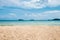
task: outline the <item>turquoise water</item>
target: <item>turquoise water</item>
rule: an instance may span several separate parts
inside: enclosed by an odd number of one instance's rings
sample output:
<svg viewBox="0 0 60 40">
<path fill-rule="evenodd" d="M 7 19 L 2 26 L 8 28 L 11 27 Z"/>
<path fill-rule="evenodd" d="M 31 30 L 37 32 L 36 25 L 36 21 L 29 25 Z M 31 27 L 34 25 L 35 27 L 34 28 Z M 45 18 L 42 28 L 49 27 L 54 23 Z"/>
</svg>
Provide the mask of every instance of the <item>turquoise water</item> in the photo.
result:
<svg viewBox="0 0 60 40">
<path fill-rule="evenodd" d="M 57 25 L 55 26 L 60 26 L 60 21 L 0 21 L 0 26 L 10 26 L 19 25 L 17 26 L 22 25 L 55 25 L 53 26 Z"/>
</svg>

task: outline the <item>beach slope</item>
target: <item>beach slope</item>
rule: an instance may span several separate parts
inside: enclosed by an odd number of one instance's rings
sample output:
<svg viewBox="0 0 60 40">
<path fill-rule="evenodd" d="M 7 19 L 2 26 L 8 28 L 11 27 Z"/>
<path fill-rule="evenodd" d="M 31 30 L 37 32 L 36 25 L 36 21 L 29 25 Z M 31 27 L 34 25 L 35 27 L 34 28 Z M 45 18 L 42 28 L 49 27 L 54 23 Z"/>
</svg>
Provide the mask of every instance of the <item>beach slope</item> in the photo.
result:
<svg viewBox="0 0 60 40">
<path fill-rule="evenodd" d="M 0 26 L 0 40 L 60 40 L 60 27 L 58 26 L 52 26 L 54 27 L 50 26 Z"/>
</svg>

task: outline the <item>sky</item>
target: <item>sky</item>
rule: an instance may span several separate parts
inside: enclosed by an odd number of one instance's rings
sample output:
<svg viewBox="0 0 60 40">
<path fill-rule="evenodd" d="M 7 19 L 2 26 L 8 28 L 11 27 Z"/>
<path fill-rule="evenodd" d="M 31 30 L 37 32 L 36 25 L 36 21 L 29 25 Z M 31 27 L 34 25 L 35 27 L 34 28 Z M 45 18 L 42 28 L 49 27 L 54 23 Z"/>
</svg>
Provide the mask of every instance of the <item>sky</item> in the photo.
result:
<svg viewBox="0 0 60 40">
<path fill-rule="evenodd" d="M 41 20 L 45 20 L 57 18 L 60 18 L 60 0 L 0 0 L 0 20 L 11 20 L 24 19 L 29 20 L 30 19 Z"/>
</svg>

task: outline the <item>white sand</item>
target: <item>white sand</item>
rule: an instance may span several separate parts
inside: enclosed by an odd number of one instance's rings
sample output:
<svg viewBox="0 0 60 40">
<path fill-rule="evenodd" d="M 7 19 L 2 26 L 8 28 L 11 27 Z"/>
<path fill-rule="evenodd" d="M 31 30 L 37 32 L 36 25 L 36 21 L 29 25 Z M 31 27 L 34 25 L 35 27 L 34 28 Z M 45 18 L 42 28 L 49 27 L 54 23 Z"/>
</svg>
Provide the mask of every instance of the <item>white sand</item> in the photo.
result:
<svg viewBox="0 0 60 40">
<path fill-rule="evenodd" d="M 52 26 L 54 27 L 50 26 L 0 26 L 0 40 L 60 40 L 60 27 L 58 26 Z"/>
</svg>

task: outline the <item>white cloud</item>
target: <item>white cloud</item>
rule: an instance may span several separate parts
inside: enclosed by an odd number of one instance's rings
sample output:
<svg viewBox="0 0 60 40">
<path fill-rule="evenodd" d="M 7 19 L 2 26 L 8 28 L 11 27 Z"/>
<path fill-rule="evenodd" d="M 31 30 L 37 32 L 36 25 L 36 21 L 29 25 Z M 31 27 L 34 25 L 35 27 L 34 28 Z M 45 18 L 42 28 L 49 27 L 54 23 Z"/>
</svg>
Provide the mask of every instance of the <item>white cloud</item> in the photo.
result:
<svg viewBox="0 0 60 40">
<path fill-rule="evenodd" d="M 28 14 L 30 13 L 26 14 L 25 15 L 25 16 L 30 18 L 37 19 L 41 19 L 41 20 L 45 19 L 43 20 L 48 19 L 59 18 L 60 18 L 60 11 L 58 10 L 54 10 L 52 11 L 48 11 L 40 13 L 34 13 Z"/>
<path fill-rule="evenodd" d="M 40 15 L 43 15 L 41 16 L 47 19 L 48 17 L 48 19 L 51 18 L 60 18 L 60 11 L 58 10 L 54 10 L 52 11 L 48 11 L 44 12 Z"/>
<path fill-rule="evenodd" d="M 48 6 L 53 7 L 60 6 L 60 0 L 48 0 Z"/>
<path fill-rule="evenodd" d="M 0 6 L 16 6 L 20 5 L 20 4 L 19 0 L 0 0 Z"/>
<path fill-rule="evenodd" d="M 28 2 L 26 1 L 22 2 L 23 6 L 26 8 L 41 8 L 46 7 L 46 4 L 48 4 L 44 1 L 40 0 L 32 0 Z"/>
<path fill-rule="evenodd" d="M 20 15 L 16 15 L 16 13 L 9 13 L 5 15 L 0 15 L 0 18 L 10 18 L 15 19 L 13 18 L 17 19 L 21 17 L 22 16 L 22 18 L 29 19 L 40 19 L 38 20 L 42 19 L 40 20 L 51 19 L 56 18 L 60 18 L 60 11 L 58 10 L 53 10 L 51 11 L 47 11 L 40 13 L 25 13 L 25 15 Z"/>
<path fill-rule="evenodd" d="M 47 6 L 52 7 L 60 6 L 60 0 L 28 0 L 30 1 L 26 0 L 0 0 L 0 6 L 13 6 L 17 7 L 28 8 L 28 9 L 33 8 L 40 9 L 38 8 L 43 8 Z"/>
<path fill-rule="evenodd" d="M 11 19 L 17 18 L 17 15 L 14 13 L 9 13 L 5 15 L 0 15 L 0 19 L 3 18 L 1 19 L 7 18 L 8 19 L 13 18 Z"/>
<path fill-rule="evenodd" d="M 16 17 L 18 16 L 14 13 L 9 13 L 8 15 L 12 17 Z"/>
</svg>

